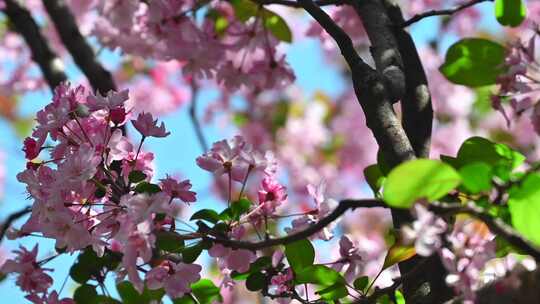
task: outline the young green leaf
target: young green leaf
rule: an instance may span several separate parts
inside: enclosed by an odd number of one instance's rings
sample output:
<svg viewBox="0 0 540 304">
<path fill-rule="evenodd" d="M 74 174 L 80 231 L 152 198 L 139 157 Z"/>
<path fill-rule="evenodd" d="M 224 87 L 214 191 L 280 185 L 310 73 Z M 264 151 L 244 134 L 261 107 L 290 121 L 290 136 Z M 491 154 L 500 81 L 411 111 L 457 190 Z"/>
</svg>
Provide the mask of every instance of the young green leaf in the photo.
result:
<svg viewBox="0 0 540 304">
<path fill-rule="evenodd" d="M 528 239 L 537 245 L 540 246 L 540 218 L 540 174 L 536 173 L 532 173 L 525 178 L 520 185 L 514 187 L 510 190 L 510 194 L 508 202 L 509 209 L 511 216 L 512 225 L 514 228 Z"/>
<path fill-rule="evenodd" d="M 312 265 L 303 268 L 299 271 L 295 273 L 295 280 L 297 284 L 302 284 L 309 283 L 316 284 L 322 286 L 331 286 L 337 283 L 344 283 L 345 281 L 343 277 L 340 273 L 333 269 L 323 265 Z"/>
<path fill-rule="evenodd" d="M 285 255 L 291 266 L 296 273 L 306 267 L 313 265 L 315 254 L 314 248 L 309 240 L 305 239 L 285 245 Z"/>
<path fill-rule="evenodd" d="M 184 246 L 184 241 L 182 237 L 178 233 L 171 231 L 160 231 L 156 233 L 157 238 L 156 243 L 157 248 L 169 252 L 175 253 L 179 253 L 183 250 Z"/>
<path fill-rule="evenodd" d="M 383 269 L 386 269 L 393 265 L 398 263 L 409 259 L 416 255 L 416 252 L 414 246 L 407 246 L 396 243 L 389 249 L 384 261 Z"/>
<path fill-rule="evenodd" d="M 135 170 L 130 172 L 128 178 L 131 183 L 138 183 L 144 180 L 148 176 L 141 171 L 140 171 Z"/>
<path fill-rule="evenodd" d="M 385 178 L 382 172 L 377 164 L 374 164 L 369 166 L 364 169 L 364 175 L 367 182 L 370 187 L 374 193 L 375 194 L 377 194 L 381 188 Z"/>
<path fill-rule="evenodd" d="M 521 0 L 495 0 L 495 15 L 497 20 L 501 25 L 515 27 L 519 26 L 526 18 L 527 10 L 525 3 Z"/>
<path fill-rule="evenodd" d="M 219 215 L 216 211 L 209 209 L 203 209 L 198 211 L 191 216 L 190 220 L 196 220 L 198 219 L 207 221 L 211 223 L 216 223 L 220 220 L 220 216 Z"/>
<path fill-rule="evenodd" d="M 437 160 L 421 159 L 417 159 L 401 164 L 390 172 L 384 184 L 383 197 L 384 201 L 390 206 L 398 208 L 409 208 L 418 200 L 423 198 L 432 201 L 436 200 L 446 195 L 450 191 L 459 185 L 461 181 L 460 175 L 449 165 Z"/>
<path fill-rule="evenodd" d="M 262 17 L 264 20 L 264 25 L 272 34 L 274 36 L 279 40 L 284 42 L 291 43 L 292 41 L 292 33 L 287 23 L 282 17 L 275 13 L 266 9 L 263 9 Z"/>
<path fill-rule="evenodd" d="M 481 162 L 472 162 L 460 168 L 459 172 L 463 180 L 463 186 L 469 191 L 474 194 L 490 190 L 492 187 L 492 182 L 493 175 L 491 167 L 485 163 Z"/>
<path fill-rule="evenodd" d="M 467 38 L 459 41 L 451 46 L 448 50 L 446 55 L 445 62 L 440 68 L 441 73 L 451 82 L 471 87 L 475 87 L 495 84 L 498 76 L 504 72 L 505 47 L 495 42 L 486 39 L 476 38 Z"/>
</svg>

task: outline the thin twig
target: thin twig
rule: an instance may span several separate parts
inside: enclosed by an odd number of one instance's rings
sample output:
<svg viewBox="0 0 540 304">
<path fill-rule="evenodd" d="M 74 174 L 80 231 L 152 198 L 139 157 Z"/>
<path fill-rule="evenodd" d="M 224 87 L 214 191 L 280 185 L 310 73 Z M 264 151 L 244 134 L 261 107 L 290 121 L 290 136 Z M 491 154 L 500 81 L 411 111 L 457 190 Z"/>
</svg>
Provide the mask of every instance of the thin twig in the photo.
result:
<svg viewBox="0 0 540 304">
<path fill-rule="evenodd" d="M 191 83 L 191 99 L 189 111 L 190 118 L 192 122 L 196 135 L 203 152 L 208 152 L 208 145 L 206 140 L 202 131 L 201 125 L 198 119 L 197 114 L 197 100 L 199 88 L 194 79 Z"/>
<path fill-rule="evenodd" d="M 4 221 L 2 225 L 0 225 L 0 242 L 2 241 L 8 229 L 10 228 L 14 221 L 15 221 L 22 217 L 31 212 L 31 207 L 25 207 L 25 208 L 10 214 Z"/>
<path fill-rule="evenodd" d="M 479 3 L 486 2 L 491 2 L 494 0 L 472 0 L 462 4 L 452 9 L 434 10 L 427 11 L 423 13 L 418 14 L 406 21 L 400 26 L 406 27 L 423 19 L 428 17 L 435 16 L 448 15 L 452 15 L 465 9 L 473 6 Z"/>
</svg>

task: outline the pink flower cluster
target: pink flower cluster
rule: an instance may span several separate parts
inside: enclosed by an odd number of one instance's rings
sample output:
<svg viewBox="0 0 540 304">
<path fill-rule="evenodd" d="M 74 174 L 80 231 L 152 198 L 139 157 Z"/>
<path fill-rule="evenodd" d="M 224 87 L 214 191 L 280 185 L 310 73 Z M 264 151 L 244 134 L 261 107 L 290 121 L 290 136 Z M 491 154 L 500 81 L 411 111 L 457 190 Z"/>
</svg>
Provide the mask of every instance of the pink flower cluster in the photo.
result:
<svg viewBox="0 0 540 304">
<path fill-rule="evenodd" d="M 156 233 L 168 229 L 173 229 L 175 219 L 184 203 L 196 202 L 196 194 L 191 189 L 189 180 L 179 181 L 167 175 L 158 185 L 150 184 L 153 176 L 153 153 L 140 151 L 144 139 L 150 137 L 164 137 L 168 135 L 163 122 L 160 126 L 150 113 L 142 113 L 130 122 L 142 136 L 137 150 L 123 131 L 130 115 L 123 106 L 128 99 L 128 91 L 111 92 L 105 96 L 94 95 L 81 86 L 73 87 L 65 83 L 56 88 L 52 102 L 38 113 L 36 126 L 31 137 L 25 140 L 24 150 L 29 161 L 26 170 L 18 174 L 17 179 L 26 185 L 26 190 L 34 201 L 31 216 L 16 234 L 20 236 L 37 233 L 56 241 L 56 247 L 72 253 L 91 246 L 99 257 L 107 250 L 122 253 L 122 260 L 118 272 L 126 275 L 139 291 L 143 291 L 144 283 L 139 274 L 141 265 L 149 263 L 153 258 L 153 251 L 156 247 Z M 164 286 L 171 297 L 178 297 L 189 291 L 189 285 L 199 279 L 200 265 L 167 264 L 175 283 L 167 283 L 169 279 L 157 280 L 155 276 L 151 276 L 152 286 Z M 35 272 L 42 283 L 36 291 L 41 293 L 50 283 L 50 278 L 43 273 Z M 18 271 L 12 262 L 8 261 L 3 269 L 8 272 Z M 50 159 L 43 161 L 37 160 L 46 151 Z M 26 256 L 35 258 L 35 250 L 29 253 L 24 252 Z M 183 274 L 179 281 L 174 274 L 175 270 Z M 160 271 L 151 269 L 146 275 L 153 274 Z M 143 186 L 150 187 L 153 191 L 145 191 Z M 31 282 L 22 286 L 26 290 Z"/>
<path fill-rule="evenodd" d="M 526 112 L 530 113 L 532 123 L 537 133 L 540 134 L 540 106 L 538 102 L 540 99 L 540 61 L 537 55 L 536 46 L 537 41 L 540 37 L 537 30 L 530 38 L 525 41 L 519 40 L 510 46 L 505 62 L 508 71 L 497 79 L 500 86 L 499 94 L 492 96 L 492 104 L 495 109 L 501 111 L 509 125 L 510 119 L 502 105 L 503 101 L 509 101 L 512 109 L 515 115 L 519 116 Z"/>
<path fill-rule="evenodd" d="M 55 291 L 50 292 L 48 291 L 54 281 L 49 275 L 44 272 L 48 271 L 52 271 L 52 269 L 42 268 L 37 260 L 38 246 L 36 245 L 30 252 L 24 247 L 21 246 L 19 250 L 13 251 L 16 255 L 15 259 L 7 260 L 0 269 L 0 273 L 8 274 L 12 273 L 16 273 L 18 277 L 17 278 L 16 283 L 22 290 L 28 294 L 26 298 L 34 304 L 76 304 L 73 300 L 67 298 L 61 299 L 58 298 L 58 293 Z"/>
<path fill-rule="evenodd" d="M 254 5 L 254 10 L 260 10 L 256 15 L 246 20 L 240 19 L 236 14 L 233 4 L 221 1 L 210 1 L 204 2 L 189 0 L 175 1 L 167 0 L 134 2 L 129 0 L 109 1 L 100 0 L 96 6 L 99 16 L 93 32 L 103 45 L 113 48 L 119 47 L 126 53 L 163 60 L 175 59 L 182 63 L 183 73 L 198 78 L 213 78 L 227 90 L 235 90 L 242 88 L 249 90 L 280 89 L 294 81 L 294 74 L 284 59 L 284 55 L 280 55 L 276 48 L 279 42 L 265 26 L 268 14 Z M 210 12 L 200 23 L 195 17 L 195 12 L 203 6 Z M 252 4 L 248 2 L 236 4 L 242 6 Z"/>
</svg>

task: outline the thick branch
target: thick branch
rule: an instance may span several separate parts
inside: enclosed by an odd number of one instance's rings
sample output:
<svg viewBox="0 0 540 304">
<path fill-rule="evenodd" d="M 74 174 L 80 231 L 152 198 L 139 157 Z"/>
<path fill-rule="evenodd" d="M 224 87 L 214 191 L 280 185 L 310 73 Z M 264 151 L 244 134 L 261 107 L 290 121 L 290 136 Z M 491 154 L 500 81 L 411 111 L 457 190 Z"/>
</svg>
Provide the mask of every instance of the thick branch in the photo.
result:
<svg viewBox="0 0 540 304">
<path fill-rule="evenodd" d="M 65 1 L 61 0 L 43 0 L 44 5 L 57 30 L 62 41 L 72 56 L 75 62 L 85 75 L 95 91 L 105 94 L 112 90 L 116 90 L 116 86 L 110 73 L 97 61 L 93 50 L 87 42 L 80 32 L 75 19 Z"/>
<path fill-rule="evenodd" d="M 433 16 L 452 15 L 465 9 L 480 3 L 485 2 L 491 2 L 494 0 L 472 0 L 463 4 L 451 9 L 435 10 L 428 11 L 414 16 L 408 20 L 403 22 L 400 27 L 406 27 L 425 18 Z"/>
<path fill-rule="evenodd" d="M 27 9 L 14 0 L 5 0 L 5 7 L 3 11 L 14 26 L 16 30 L 23 37 L 30 49 L 32 54 L 32 59 L 38 64 L 45 79 L 52 91 L 60 83 L 67 80 L 62 62 L 50 47 L 46 40 L 41 33 L 39 27 Z"/>
<path fill-rule="evenodd" d="M 372 199 L 367 199 L 365 200 L 346 200 L 340 201 L 338 207 L 325 217 L 321 219 L 316 223 L 303 230 L 290 234 L 284 237 L 266 240 L 258 242 L 238 241 L 225 238 L 217 234 L 210 230 L 201 232 L 213 235 L 215 237 L 210 239 L 212 242 L 221 244 L 234 249 L 242 249 L 257 250 L 274 246 L 287 244 L 310 237 L 326 227 L 345 213 L 349 209 L 353 210 L 357 208 L 386 207 L 386 205 L 380 201 Z"/>
<path fill-rule="evenodd" d="M 366 118 L 368 127 L 371 129 L 384 156 L 389 165 L 394 166 L 402 162 L 415 158 L 415 153 L 402 127 L 393 110 L 391 101 L 387 94 L 388 89 L 387 84 L 382 75 L 373 69 L 362 60 L 356 51 L 350 37 L 319 7 L 310 0 L 299 0 L 299 2 L 306 11 L 329 33 L 339 46 L 341 52 L 348 64 L 352 72 L 352 77 L 356 95 L 363 108 Z"/>
<path fill-rule="evenodd" d="M 0 242 L 2 241 L 8 229 L 9 229 L 13 222 L 31 212 L 31 207 L 27 207 L 25 208 L 20 210 L 13 213 L 8 216 L 0 226 Z"/>
<path fill-rule="evenodd" d="M 394 27 L 394 32 L 403 61 L 404 65 L 406 90 L 405 95 L 401 102 L 402 114 L 402 124 L 415 152 L 417 157 L 429 157 L 433 118 L 433 111 L 427 77 L 414 42 L 410 34 L 403 28 L 399 26 L 403 21 L 403 17 L 400 7 L 393 1 L 389 0 L 385 0 L 388 12 Z"/>
<path fill-rule="evenodd" d="M 370 49 L 378 72 L 383 75 L 383 78 L 386 83 L 386 88 L 393 103 L 402 98 L 405 92 L 405 83 L 404 66 L 395 36 L 393 30 L 393 25 L 387 13 L 382 0 L 364 0 L 360 1 L 352 1 L 351 3 L 360 18 L 365 29 L 371 44 Z"/>
</svg>

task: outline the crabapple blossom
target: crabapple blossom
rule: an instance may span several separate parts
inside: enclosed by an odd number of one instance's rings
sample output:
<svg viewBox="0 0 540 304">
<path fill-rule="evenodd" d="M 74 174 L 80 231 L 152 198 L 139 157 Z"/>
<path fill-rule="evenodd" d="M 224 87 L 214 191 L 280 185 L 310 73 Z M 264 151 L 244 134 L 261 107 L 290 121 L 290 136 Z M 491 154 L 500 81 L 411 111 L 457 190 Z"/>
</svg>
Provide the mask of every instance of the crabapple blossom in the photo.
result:
<svg viewBox="0 0 540 304">
<path fill-rule="evenodd" d="M 438 250 L 442 245 L 441 235 L 446 231 L 447 227 L 446 222 L 431 212 L 421 203 L 416 203 L 413 212 L 416 219 L 412 224 L 412 226 L 405 226 L 401 229 L 402 235 L 402 239 L 405 244 L 413 243 L 417 254 L 423 256 L 429 256 Z"/>
<path fill-rule="evenodd" d="M 140 133 L 144 137 L 167 137 L 170 133 L 165 130 L 165 127 L 163 121 L 159 127 L 157 125 L 157 118 L 155 121 L 150 113 L 142 113 L 138 115 L 137 120 L 132 120 L 133 125 Z"/>
</svg>

